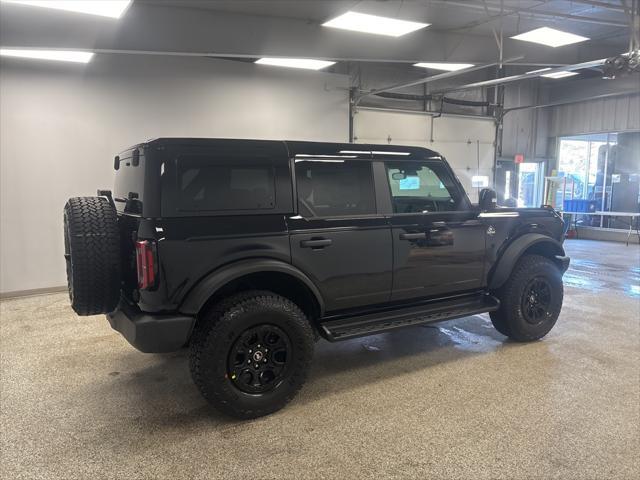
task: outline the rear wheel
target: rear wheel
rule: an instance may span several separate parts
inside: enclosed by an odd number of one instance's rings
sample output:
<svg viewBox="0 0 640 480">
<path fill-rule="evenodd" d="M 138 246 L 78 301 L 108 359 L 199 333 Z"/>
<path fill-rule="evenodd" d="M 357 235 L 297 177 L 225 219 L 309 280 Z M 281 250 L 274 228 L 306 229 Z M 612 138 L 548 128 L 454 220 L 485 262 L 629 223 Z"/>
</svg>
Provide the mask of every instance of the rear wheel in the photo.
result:
<svg viewBox="0 0 640 480">
<path fill-rule="evenodd" d="M 499 298 L 501 305 L 499 310 L 490 313 L 491 320 L 495 328 L 501 333 L 516 341 L 524 342 L 537 340 L 545 336 L 554 326 L 561 310 L 563 298 L 563 287 L 560 269 L 550 259 L 537 255 L 525 255 L 517 263 L 510 277 L 500 289 L 493 294 Z"/>
<path fill-rule="evenodd" d="M 69 199 L 64 208 L 64 238 L 66 269 L 69 295 L 72 307 L 78 315 L 91 315 L 112 312 L 118 304 L 120 292 L 120 244 L 116 211 L 105 197 L 77 197 Z"/>
<path fill-rule="evenodd" d="M 293 398 L 305 381 L 313 354 L 314 340 L 312 328 L 304 314 L 293 302 L 268 291 L 251 291 L 235 295 L 221 302 L 200 319 L 191 341 L 190 367 L 193 379 L 202 394 L 211 404 L 224 413 L 239 418 L 253 418 L 269 414 L 282 408 Z"/>
</svg>

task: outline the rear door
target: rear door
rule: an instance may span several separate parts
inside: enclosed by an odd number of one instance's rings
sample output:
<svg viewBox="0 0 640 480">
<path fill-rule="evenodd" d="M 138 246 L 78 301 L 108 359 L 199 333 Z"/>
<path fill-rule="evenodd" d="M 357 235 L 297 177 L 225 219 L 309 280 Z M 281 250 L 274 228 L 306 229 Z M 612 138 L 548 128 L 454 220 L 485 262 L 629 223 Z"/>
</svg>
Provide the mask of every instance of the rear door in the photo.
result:
<svg viewBox="0 0 640 480">
<path fill-rule="evenodd" d="M 337 155 L 332 158 L 328 155 L 313 157 L 308 155 L 295 159 L 295 178 L 298 214 L 287 219 L 289 229 L 293 264 L 309 276 L 322 292 L 327 312 L 385 302 L 389 300 L 391 290 L 392 268 L 392 242 L 388 218 L 377 212 L 372 166 L 369 160 L 341 158 Z"/>
<path fill-rule="evenodd" d="M 482 287 L 485 249 L 485 229 L 461 188 L 444 162 L 436 161 L 385 161 L 393 211 L 390 221 L 394 246 L 394 266 L 392 300 L 413 299 L 460 293 Z"/>
</svg>

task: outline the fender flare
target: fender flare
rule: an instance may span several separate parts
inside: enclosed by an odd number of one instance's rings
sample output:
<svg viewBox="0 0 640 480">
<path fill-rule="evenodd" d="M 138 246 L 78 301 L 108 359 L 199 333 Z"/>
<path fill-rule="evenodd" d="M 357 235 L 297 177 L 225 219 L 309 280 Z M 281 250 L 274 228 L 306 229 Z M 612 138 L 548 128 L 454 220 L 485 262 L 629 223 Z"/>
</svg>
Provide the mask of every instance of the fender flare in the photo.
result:
<svg viewBox="0 0 640 480">
<path fill-rule="evenodd" d="M 309 277 L 293 265 L 278 260 L 266 258 L 262 259 L 251 259 L 238 261 L 215 270 L 204 277 L 187 293 L 178 310 L 183 314 L 196 315 L 211 297 L 221 288 L 230 282 L 243 276 L 254 273 L 265 272 L 274 272 L 287 274 L 303 283 L 310 291 L 318 303 L 321 316 L 326 308 L 321 293 Z"/>
<path fill-rule="evenodd" d="M 561 243 L 554 239 L 548 236 L 536 233 L 527 233 L 514 240 L 506 249 L 497 262 L 490 277 L 489 284 L 489 289 L 493 290 L 498 288 L 503 285 L 510 275 L 516 263 L 529 248 L 535 245 L 542 244 L 548 244 L 554 257 L 552 258 L 563 270 L 563 274 L 566 269 L 562 259 L 565 255 L 564 249 Z"/>
</svg>

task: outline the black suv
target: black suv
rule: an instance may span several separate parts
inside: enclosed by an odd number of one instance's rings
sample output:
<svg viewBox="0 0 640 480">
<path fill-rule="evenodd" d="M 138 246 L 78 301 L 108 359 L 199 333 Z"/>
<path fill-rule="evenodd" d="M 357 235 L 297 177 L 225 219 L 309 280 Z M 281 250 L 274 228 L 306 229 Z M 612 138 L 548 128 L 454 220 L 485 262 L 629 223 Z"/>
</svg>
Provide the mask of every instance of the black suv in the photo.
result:
<svg viewBox="0 0 640 480">
<path fill-rule="evenodd" d="M 306 378 L 317 337 L 335 341 L 384 332 L 398 328 L 488 312 L 497 331 L 517 341 L 538 340 L 550 331 L 559 316 L 563 297 L 562 275 L 570 264 L 562 247 L 563 221 L 552 208 L 497 208 L 492 190 L 481 190 L 479 206 L 471 203 L 443 156 L 426 148 L 379 145 L 219 139 L 161 138 L 134 146 L 115 158 L 115 191 L 98 191 L 98 197 L 70 198 L 64 209 L 66 265 L 72 307 L 80 316 L 106 313 L 111 326 L 142 352 L 168 352 L 189 346 L 192 378 L 206 399 L 222 411 L 244 419 L 275 412 L 291 400 Z"/>
</svg>

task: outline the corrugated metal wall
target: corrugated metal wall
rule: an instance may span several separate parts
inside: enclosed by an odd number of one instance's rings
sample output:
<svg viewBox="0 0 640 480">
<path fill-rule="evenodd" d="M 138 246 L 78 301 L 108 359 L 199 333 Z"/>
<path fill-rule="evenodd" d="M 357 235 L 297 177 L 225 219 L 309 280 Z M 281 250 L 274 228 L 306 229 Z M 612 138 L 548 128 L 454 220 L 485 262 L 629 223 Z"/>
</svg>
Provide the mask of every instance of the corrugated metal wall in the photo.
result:
<svg viewBox="0 0 640 480">
<path fill-rule="evenodd" d="M 546 109 L 527 109 L 508 113 L 504 118 L 502 141 L 502 158 L 512 158 L 516 154 L 523 154 L 526 161 L 530 161 L 546 159 L 548 151 L 547 146 L 549 132 L 550 112 Z M 520 106 L 540 104 L 546 101 L 545 92 L 541 90 L 539 84 L 535 81 L 527 81 L 508 85 L 505 89 L 505 108 Z"/>
<path fill-rule="evenodd" d="M 552 107 L 551 124 L 549 135 L 554 137 L 570 135 L 606 132 L 640 131 L 640 94 L 589 101 L 567 105 Z"/>
<path fill-rule="evenodd" d="M 594 133 L 636 131 L 640 130 L 640 75 L 635 74 L 621 77 L 615 80 L 605 80 L 598 78 L 584 80 L 562 81 L 543 79 L 507 85 L 505 92 L 505 107 L 510 108 L 519 106 L 571 101 L 580 102 L 555 107 L 515 111 L 505 115 L 502 139 L 502 158 L 512 158 L 515 153 L 522 153 L 528 161 L 535 159 L 551 159 L 554 155 L 556 137 Z M 635 92 L 624 96 L 592 100 L 587 100 L 591 97 L 617 92 Z"/>
</svg>

